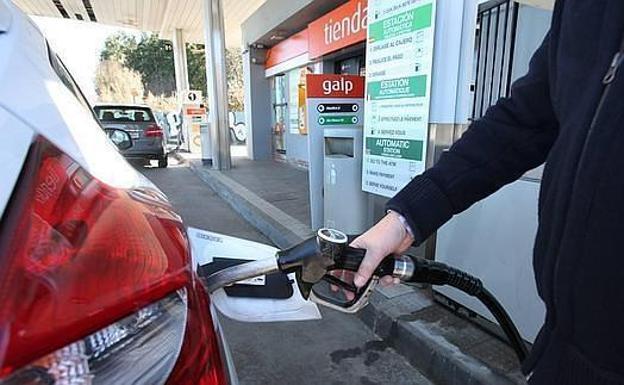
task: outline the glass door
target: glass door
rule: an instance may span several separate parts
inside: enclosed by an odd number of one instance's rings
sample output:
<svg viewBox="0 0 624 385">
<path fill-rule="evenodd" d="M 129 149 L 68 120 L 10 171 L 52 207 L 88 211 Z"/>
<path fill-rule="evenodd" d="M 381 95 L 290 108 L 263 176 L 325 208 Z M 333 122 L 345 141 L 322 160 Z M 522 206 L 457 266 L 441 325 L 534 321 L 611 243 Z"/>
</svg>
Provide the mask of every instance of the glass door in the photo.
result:
<svg viewBox="0 0 624 385">
<path fill-rule="evenodd" d="M 273 123 L 273 144 L 276 157 L 282 157 L 286 154 L 285 137 L 286 124 L 288 116 L 288 108 L 286 96 L 286 77 L 283 75 L 280 75 L 273 77 L 272 86 Z"/>
</svg>

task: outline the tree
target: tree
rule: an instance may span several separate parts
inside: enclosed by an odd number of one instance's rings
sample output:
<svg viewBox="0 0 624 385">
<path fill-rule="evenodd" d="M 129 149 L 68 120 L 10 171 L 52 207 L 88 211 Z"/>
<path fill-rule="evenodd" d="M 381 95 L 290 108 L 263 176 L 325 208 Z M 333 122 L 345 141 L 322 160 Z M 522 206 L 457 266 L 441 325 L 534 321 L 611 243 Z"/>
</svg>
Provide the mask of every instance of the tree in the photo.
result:
<svg viewBox="0 0 624 385">
<path fill-rule="evenodd" d="M 189 81 L 190 88 L 196 90 L 201 90 L 205 95 L 207 88 L 206 72 L 205 61 L 205 52 L 204 45 L 196 44 L 187 44 L 187 58 Z"/>
<path fill-rule="evenodd" d="M 233 111 L 243 111 L 244 107 L 244 84 L 242 62 L 242 53 L 241 49 L 228 49 L 226 52 L 226 63 L 228 92 L 228 99 L 229 109 Z"/>
<path fill-rule="evenodd" d="M 157 35 L 144 33 L 138 37 L 124 33 L 120 33 L 110 37 L 105 41 L 105 45 L 100 56 L 102 60 L 115 60 L 140 74 L 145 89 L 155 95 L 159 95 L 172 96 L 175 86 L 173 54 L 171 43 L 167 41 L 159 39 Z"/>
<path fill-rule="evenodd" d="M 103 60 L 98 66 L 95 79 L 96 91 L 99 96 L 101 102 L 136 103 L 142 101 L 144 93 L 143 84 L 141 80 L 141 76 L 136 72 L 124 66 L 120 62 L 113 60 Z"/>
<path fill-rule="evenodd" d="M 242 68 L 242 53 L 240 49 L 234 48 L 226 49 L 226 73 L 228 89 L 228 108 L 232 111 L 243 111 L 244 86 Z M 201 90 L 205 92 L 207 87 L 205 65 L 205 50 L 204 45 L 196 44 L 192 44 L 187 47 L 187 56 L 189 77 L 189 81 L 191 88 Z"/>
<path fill-rule="evenodd" d="M 173 54 L 171 43 L 160 39 L 156 34 L 143 34 L 138 37 L 124 33 L 120 33 L 108 38 L 100 55 L 101 61 L 114 60 L 135 71 L 140 74 L 146 93 L 150 93 L 160 98 L 172 96 L 175 89 L 175 80 Z M 229 110 L 243 111 L 243 92 L 242 59 L 240 49 L 227 49 L 226 54 L 226 73 L 229 93 L 228 98 Z M 205 54 L 204 46 L 199 44 L 188 44 L 186 48 L 190 88 L 206 92 Z"/>
</svg>

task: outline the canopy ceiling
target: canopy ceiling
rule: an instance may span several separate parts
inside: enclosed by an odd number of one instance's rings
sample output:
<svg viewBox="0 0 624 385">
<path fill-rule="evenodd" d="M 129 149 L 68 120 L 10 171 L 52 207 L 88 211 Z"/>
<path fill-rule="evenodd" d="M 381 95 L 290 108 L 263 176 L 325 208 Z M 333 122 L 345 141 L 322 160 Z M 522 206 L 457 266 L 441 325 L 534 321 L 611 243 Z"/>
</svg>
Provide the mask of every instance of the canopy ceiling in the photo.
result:
<svg viewBox="0 0 624 385">
<path fill-rule="evenodd" d="M 204 39 L 203 22 L 203 0 L 12 0 L 27 13 L 32 15 L 65 18 L 133 28 L 141 30 L 159 33 L 163 38 L 170 38 L 174 29 L 183 29 L 186 40 L 190 42 L 203 43 Z M 242 39 L 240 25 L 266 0 L 223 0 L 226 43 L 228 47 L 240 47 Z"/>
</svg>

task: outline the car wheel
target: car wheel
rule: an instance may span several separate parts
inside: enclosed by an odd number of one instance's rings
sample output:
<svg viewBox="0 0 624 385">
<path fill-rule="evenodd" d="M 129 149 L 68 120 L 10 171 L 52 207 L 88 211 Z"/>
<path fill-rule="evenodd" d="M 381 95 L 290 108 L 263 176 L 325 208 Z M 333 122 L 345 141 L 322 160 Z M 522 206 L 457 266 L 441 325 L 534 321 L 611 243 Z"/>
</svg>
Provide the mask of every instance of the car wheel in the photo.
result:
<svg viewBox="0 0 624 385">
<path fill-rule="evenodd" d="M 239 144 L 243 144 L 246 142 L 247 136 L 246 127 L 244 123 L 237 123 L 234 128 L 233 131 L 234 134 L 236 139 Z"/>
<path fill-rule="evenodd" d="M 161 168 L 166 168 L 168 165 L 168 159 L 167 155 L 164 156 L 158 159 L 158 167 Z"/>
<path fill-rule="evenodd" d="M 238 144 L 238 141 L 235 134 L 234 130 L 231 128 L 229 129 L 230 135 L 230 144 L 233 145 Z"/>
</svg>

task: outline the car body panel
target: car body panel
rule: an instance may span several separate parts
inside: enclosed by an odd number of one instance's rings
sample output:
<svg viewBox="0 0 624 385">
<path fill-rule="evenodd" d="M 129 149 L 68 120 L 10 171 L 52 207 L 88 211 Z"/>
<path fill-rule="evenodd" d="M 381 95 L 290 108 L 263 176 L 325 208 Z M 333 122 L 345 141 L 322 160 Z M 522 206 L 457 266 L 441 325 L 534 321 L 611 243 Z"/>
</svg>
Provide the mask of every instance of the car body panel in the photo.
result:
<svg viewBox="0 0 624 385">
<path fill-rule="evenodd" d="M 37 134 L 44 136 L 57 147 L 70 156 L 93 176 L 114 187 L 127 188 L 147 185 L 154 188 L 155 186 L 128 164 L 109 140 L 93 116 L 60 81 L 50 64 L 45 39 L 28 17 L 14 17 L 9 33 L 0 34 L 0 85 L 0 106 L 18 118 Z M 9 9 L 15 6 L 8 4 Z"/>
<path fill-rule="evenodd" d="M 225 337 L 223 328 L 220 323 L 216 308 L 212 303 L 210 308 L 211 314 L 215 327 L 216 332 L 219 336 L 219 340 L 221 344 L 222 354 L 226 364 L 227 375 L 229 380 L 229 385 L 239 385 L 238 375 L 236 369 L 233 357 L 226 337 Z"/>
<path fill-rule="evenodd" d="M 92 113 L 61 80 L 51 64 L 47 42 L 36 26 L 8 0 L 0 0 L 0 89 L 0 125 L 4 138 L 0 143 L 0 202 L 0 212 L 4 215 L 13 211 L 6 207 L 16 186 L 21 186 L 20 173 L 31 148 L 37 137 L 43 138 L 71 160 L 71 169 L 82 169 L 110 189 L 115 189 L 122 195 L 122 190 L 139 200 L 144 198 L 150 201 L 145 208 L 157 213 L 170 212 L 171 218 L 161 218 L 163 222 L 172 223 L 179 219 L 166 201 L 165 195 L 146 178 L 129 164 L 110 141 Z M 137 303 L 131 311 L 139 311 L 141 304 Z M 42 352 L 53 347 L 40 346 Z M 185 242 L 185 251 L 189 253 L 188 246 Z M 232 368 L 227 368 L 231 373 L 235 373 Z M 231 378 L 232 383 L 236 383 L 236 378 Z M 159 242 L 152 242 L 155 248 Z M 85 318 L 93 316 L 85 313 Z M 226 361 L 231 365 L 231 359 Z"/>
<path fill-rule="evenodd" d="M 12 18 L 8 8 L 6 5 L 1 2 L 0 3 L 0 33 L 3 32 L 7 31 L 10 27 L 11 22 Z"/>
<path fill-rule="evenodd" d="M 0 185 L 0 218 L 10 198 L 14 187 L 17 181 L 26 158 L 33 138 L 33 132 L 14 116 L 4 109 L 0 107 L 0 130 L 3 134 L 3 140 L 0 140 L 0 174 L 2 181 Z"/>
</svg>

